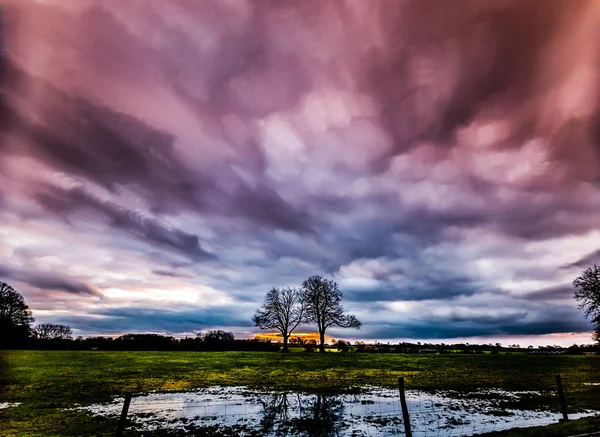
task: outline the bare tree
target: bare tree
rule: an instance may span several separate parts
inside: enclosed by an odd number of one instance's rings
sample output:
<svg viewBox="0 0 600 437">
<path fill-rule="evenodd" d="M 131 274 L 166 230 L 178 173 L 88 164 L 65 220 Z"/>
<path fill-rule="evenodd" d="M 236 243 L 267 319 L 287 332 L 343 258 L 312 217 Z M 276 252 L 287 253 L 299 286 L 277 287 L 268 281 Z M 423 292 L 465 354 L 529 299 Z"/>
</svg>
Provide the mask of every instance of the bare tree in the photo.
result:
<svg viewBox="0 0 600 437">
<path fill-rule="evenodd" d="M 65 339 L 72 339 L 72 330 L 69 326 L 65 325 L 45 323 L 36 326 L 33 330 L 34 336 L 38 339 L 44 340 Z"/>
<path fill-rule="evenodd" d="M 34 320 L 31 311 L 25 302 L 21 294 L 4 282 L 0 282 L 0 331 L 3 335 L 0 335 L 0 344 L 8 343 L 25 339 L 30 335 L 30 325 Z"/>
<path fill-rule="evenodd" d="M 327 328 L 331 326 L 360 329 L 362 323 L 357 319 L 355 315 L 345 315 L 341 302 L 343 295 L 335 281 L 317 276 L 312 276 L 303 282 L 303 298 L 306 308 L 306 321 L 316 323 L 318 328 L 320 339 L 319 352 L 324 352 L 325 333 Z"/>
<path fill-rule="evenodd" d="M 299 324 L 303 322 L 305 312 L 301 291 L 294 288 L 282 288 L 284 289 L 273 288 L 266 294 L 263 306 L 258 309 L 253 317 L 254 324 L 262 329 L 275 329 L 279 331 L 283 338 L 283 352 L 288 352 L 288 339 Z"/>
<path fill-rule="evenodd" d="M 586 318 L 591 317 L 594 324 L 594 339 L 600 343 L 600 266 L 596 265 L 588 268 L 578 277 L 572 282 L 576 289 L 574 293 L 575 299 L 581 302 L 579 306 L 584 312 Z"/>
</svg>

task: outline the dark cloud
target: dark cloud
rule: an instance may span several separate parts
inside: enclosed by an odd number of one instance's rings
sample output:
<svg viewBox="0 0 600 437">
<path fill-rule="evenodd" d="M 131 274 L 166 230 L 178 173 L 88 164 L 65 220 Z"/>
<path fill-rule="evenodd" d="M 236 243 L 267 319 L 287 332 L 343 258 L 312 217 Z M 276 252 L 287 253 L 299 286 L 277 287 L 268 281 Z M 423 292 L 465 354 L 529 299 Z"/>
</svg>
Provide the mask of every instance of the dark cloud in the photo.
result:
<svg viewBox="0 0 600 437">
<path fill-rule="evenodd" d="M 270 228 L 280 229 L 305 233 L 312 232 L 311 225 L 312 219 L 306 211 L 299 208 L 293 208 L 272 188 L 266 185 L 260 185 L 255 187 L 242 186 L 238 192 L 234 201 L 237 207 L 244 214 L 257 222 L 263 223 Z"/>
<path fill-rule="evenodd" d="M 561 300 L 573 299 L 574 289 L 572 284 L 561 284 L 555 286 L 549 287 L 529 293 L 525 294 L 522 298 L 528 301 L 538 301 Z"/>
<path fill-rule="evenodd" d="M 152 272 L 154 275 L 170 277 L 177 278 L 191 278 L 191 276 L 187 274 L 174 271 L 158 270 L 153 270 Z"/>
<path fill-rule="evenodd" d="M 208 308 L 195 305 L 189 305 L 183 306 L 172 305 L 165 309 L 134 307 L 116 308 L 91 312 L 85 315 L 77 315 L 61 316 L 59 323 L 65 323 L 79 330 L 86 332 L 120 333 L 133 332 L 164 332 L 169 334 L 173 333 L 192 332 L 215 327 L 252 327 L 250 319 L 241 316 L 234 308 L 226 307 L 214 307 Z"/>
<path fill-rule="evenodd" d="M 590 267 L 594 264 L 600 264 L 600 250 L 596 250 L 586 255 L 580 259 L 568 265 L 564 266 L 564 268 L 569 268 L 573 267 L 584 268 Z"/>
<path fill-rule="evenodd" d="M 101 185 L 112 191 L 125 187 L 148 203 L 151 211 L 156 214 L 169 214 L 187 211 L 202 213 L 211 216 L 230 216 L 269 228 L 278 228 L 294 232 L 309 232 L 311 218 L 307 212 L 293 206 L 265 183 L 249 185 L 227 166 L 212 174 L 208 171 L 198 171 L 190 167 L 176 152 L 171 135 L 154 129 L 132 116 L 116 112 L 82 98 L 71 98 L 54 88 L 31 77 L 21 70 L 19 73 L 30 88 L 41 88 L 46 96 L 47 104 L 38 108 L 39 116 L 43 117 L 43 123 L 32 121 L 15 105 L 11 108 L 18 118 L 9 128 L 28 145 L 28 149 L 19 148 L 17 154 L 30 153 L 52 166 L 87 181 Z M 224 177 L 231 189 L 224 189 L 220 182 Z"/>
<path fill-rule="evenodd" d="M 151 244 L 162 246 L 180 253 L 195 261 L 205 260 L 214 258 L 214 255 L 201 248 L 198 236 L 176 229 L 170 228 L 153 219 L 145 217 L 138 213 L 128 210 L 108 201 L 104 201 L 79 188 L 63 190 L 46 187 L 42 191 L 36 192 L 37 200 L 47 211 L 66 218 L 79 211 L 83 212 L 90 209 L 93 214 L 100 215 L 107 219 L 112 227 L 132 234 L 141 240 Z"/>
<path fill-rule="evenodd" d="M 526 335 L 541 335 L 564 332 L 582 333 L 591 331 L 591 324 L 575 313 L 563 309 L 559 307 L 547 307 L 543 314 L 536 314 L 536 318 L 526 317 L 527 310 L 517 311 L 509 316 L 482 315 L 475 317 L 459 317 L 452 315 L 442 318 L 434 318 L 422 320 L 401 321 L 391 324 L 376 325 L 369 327 L 365 327 L 364 332 L 355 335 L 359 338 L 378 338 L 382 339 L 393 338 L 448 339 L 460 337 L 466 337 Z"/>
<path fill-rule="evenodd" d="M 15 79 L 15 77 L 11 62 L 6 52 L 6 11 L 3 7 L 0 11 L 0 153 L 6 146 L 6 139 L 5 137 L 10 126 L 14 124 L 14 116 L 9 103 L 9 96 L 7 91 L 10 85 Z M 2 163 L 0 159 L 0 168 L 2 168 Z"/>
<path fill-rule="evenodd" d="M 349 301 L 366 303 L 376 301 L 419 301 L 437 299 L 451 299 L 458 296 L 469 296 L 481 291 L 481 285 L 471 278 L 439 277 L 426 276 L 422 277 L 416 275 L 409 276 L 407 281 L 410 285 L 404 286 L 400 286 L 388 279 L 378 285 L 366 288 L 346 288 L 344 295 Z"/>
<path fill-rule="evenodd" d="M 488 190 L 474 198 L 474 203 L 479 202 L 482 197 L 486 197 L 481 206 L 468 207 L 462 210 L 438 211 L 431 206 L 404 210 L 400 219 L 395 226 L 396 231 L 418 236 L 425 241 L 434 242 L 448 239 L 443 233 L 449 228 L 460 228 L 487 227 L 498 230 L 507 235 L 529 241 L 543 240 L 571 235 L 585 234 L 597 224 L 597 207 L 582 196 L 556 188 L 551 192 L 545 190 L 537 192 L 515 191 L 509 201 L 497 199 L 497 189 Z M 523 207 L 531 198 L 538 198 L 534 204 Z"/>
<path fill-rule="evenodd" d="M 52 291 L 55 290 L 62 291 L 67 293 L 103 297 L 102 293 L 95 287 L 81 281 L 71 278 L 66 275 L 62 275 L 36 270 L 21 268 L 15 268 L 8 266 L 4 266 L 0 265 L 0 278 L 4 278 L 25 283 L 35 288 Z"/>
<path fill-rule="evenodd" d="M 386 49 L 365 63 L 365 90 L 375 96 L 383 115 L 381 119 L 387 130 L 394 134 L 394 153 L 401 153 L 422 140 L 432 140 L 439 144 L 448 144 L 459 128 L 468 125 L 488 106 L 508 111 L 520 104 L 528 104 L 545 87 L 552 87 L 555 83 L 539 83 L 540 68 L 543 58 L 555 43 L 557 34 L 575 23 L 578 15 L 584 13 L 589 4 L 582 2 L 573 8 L 557 3 L 541 10 L 537 1 L 483 3 L 475 1 L 446 2 L 442 8 L 438 0 L 424 1 L 416 0 L 397 4 L 387 4 L 378 9 L 382 32 L 385 36 Z M 523 141 L 523 128 L 534 129 L 536 113 L 528 113 L 529 119 L 520 120 L 511 139 L 512 145 Z"/>
</svg>

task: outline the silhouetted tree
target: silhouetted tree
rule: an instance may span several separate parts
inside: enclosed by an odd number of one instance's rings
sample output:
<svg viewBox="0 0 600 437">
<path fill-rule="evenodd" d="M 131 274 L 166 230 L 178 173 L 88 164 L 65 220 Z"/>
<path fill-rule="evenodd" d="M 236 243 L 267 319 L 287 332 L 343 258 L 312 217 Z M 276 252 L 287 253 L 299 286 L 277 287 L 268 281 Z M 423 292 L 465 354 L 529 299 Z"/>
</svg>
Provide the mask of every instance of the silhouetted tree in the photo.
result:
<svg viewBox="0 0 600 437">
<path fill-rule="evenodd" d="M 21 294 L 20 294 L 10 286 L 4 282 L 0 282 L 0 334 L 0 344 L 5 345 L 12 345 L 24 340 L 31 334 L 31 323 L 33 323 L 34 319 L 29 308 L 26 304 Z"/>
<path fill-rule="evenodd" d="M 303 282 L 303 299 L 306 309 L 305 321 L 317 323 L 320 339 L 320 352 L 325 352 L 325 333 L 327 328 L 331 326 L 360 329 L 362 323 L 353 315 L 345 315 L 341 304 L 341 300 L 343 295 L 335 281 L 317 276 L 312 276 Z"/>
<path fill-rule="evenodd" d="M 45 323 L 36 326 L 33 330 L 33 335 L 38 339 L 43 340 L 66 339 L 72 339 L 72 330 L 69 326 L 65 325 Z"/>
<path fill-rule="evenodd" d="M 338 340 L 335 344 L 335 347 L 342 352 L 348 352 L 349 348 L 349 344 L 342 340 Z"/>
<path fill-rule="evenodd" d="M 597 264 L 592 267 L 588 268 L 578 277 L 572 282 L 576 289 L 574 293 L 575 298 L 581 302 L 579 306 L 584 312 L 586 318 L 591 317 L 594 324 L 594 339 L 600 343 L 600 268 Z"/>
<path fill-rule="evenodd" d="M 229 349 L 233 346 L 234 342 L 234 336 L 231 332 L 227 332 L 222 330 L 210 330 L 203 334 L 198 334 L 202 339 L 202 348 L 206 350 L 224 350 Z"/>
<path fill-rule="evenodd" d="M 229 342 L 234 341 L 234 336 L 231 332 L 227 332 L 222 330 L 208 330 L 202 337 L 204 342 L 210 343 L 211 342 Z"/>
<path fill-rule="evenodd" d="M 294 288 L 285 288 L 283 289 L 273 288 L 266 294 L 263 306 L 258 309 L 253 317 L 253 323 L 262 329 L 275 329 L 279 331 L 283 338 L 283 352 L 288 352 L 288 339 L 293 332 L 304 319 L 304 306 L 301 291 Z"/>
</svg>

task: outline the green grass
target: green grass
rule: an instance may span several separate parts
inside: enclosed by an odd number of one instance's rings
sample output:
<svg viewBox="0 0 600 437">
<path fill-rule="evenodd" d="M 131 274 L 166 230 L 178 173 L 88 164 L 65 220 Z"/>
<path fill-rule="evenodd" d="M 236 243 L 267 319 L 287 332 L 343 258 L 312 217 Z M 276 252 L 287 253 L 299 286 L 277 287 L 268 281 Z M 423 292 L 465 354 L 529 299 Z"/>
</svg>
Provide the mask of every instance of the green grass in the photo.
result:
<svg viewBox="0 0 600 437">
<path fill-rule="evenodd" d="M 242 385 L 259 388 L 336 392 L 354 390 L 366 385 L 396 387 L 399 375 L 405 377 L 406 388 L 427 390 L 446 389 L 463 390 L 484 387 L 497 387 L 512 390 L 555 390 L 554 374 L 561 374 L 571 409 L 595 407 L 600 395 L 598 386 L 583 386 L 582 382 L 600 382 L 600 356 L 541 356 L 522 354 L 492 355 L 424 355 L 343 353 L 327 354 L 228 352 L 108 352 L 98 351 L 4 351 L 8 367 L 8 379 L 3 391 L 3 401 L 23 403 L 18 407 L 0 410 L 1 435 L 29 436 L 72 435 L 110 435 L 114 430 L 114 422 L 85 416 L 81 413 L 58 413 L 60 408 L 104 402 L 127 391 L 139 394 L 151 391 L 182 391 L 214 385 Z"/>
</svg>

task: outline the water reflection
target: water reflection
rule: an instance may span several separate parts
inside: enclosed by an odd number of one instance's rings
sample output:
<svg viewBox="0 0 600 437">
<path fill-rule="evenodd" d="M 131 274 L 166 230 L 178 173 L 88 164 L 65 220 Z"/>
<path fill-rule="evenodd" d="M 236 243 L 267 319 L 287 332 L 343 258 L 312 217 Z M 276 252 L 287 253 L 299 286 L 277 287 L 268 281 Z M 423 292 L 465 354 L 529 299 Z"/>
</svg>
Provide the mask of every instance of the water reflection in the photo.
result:
<svg viewBox="0 0 600 437">
<path fill-rule="evenodd" d="M 130 409 L 130 427 L 138 432 L 173 431 L 174 435 L 236 435 L 277 437 L 287 435 L 318 437 L 333 436 L 367 435 L 372 436 L 399 435 L 403 434 L 402 415 L 399 406 L 397 390 L 381 388 L 365 388 L 358 394 L 317 394 L 252 390 L 245 387 L 212 387 L 190 392 L 153 393 L 134 397 Z M 407 392 L 407 400 L 414 437 L 433 435 L 444 437 L 475 434 L 517 427 L 544 425 L 557 422 L 561 415 L 558 411 L 519 409 L 526 405 L 536 406 L 546 399 L 542 393 L 506 391 L 498 389 L 486 389 L 471 393 L 443 392 L 429 393 L 412 390 Z M 118 398 L 112 403 L 78 407 L 97 415 L 119 417 L 124 399 Z M 590 412 L 573 414 L 573 418 L 595 414 Z"/>
<path fill-rule="evenodd" d="M 318 394 L 311 397 L 304 397 L 297 393 L 293 394 L 283 393 L 272 395 L 268 401 L 261 400 L 265 414 L 261 422 L 262 433 L 266 435 L 276 430 L 276 434 L 299 434 L 314 437 L 337 436 L 341 435 L 344 406 L 339 397 Z"/>
<path fill-rule="evenodd" d="M 261 427 L 263 431 L 267 432 L 272 430 L 282 423 L 287 423 L 290 419 L 290 409 L 288 395 L 286 392 L 281 394 L 276 394 L 271 397 L 269 401 L 262 399 L 260 401 L 264 410 L 264 416 L 261 421 Z M 297 394 L 298 399 L 300 399 L 299 395 Z"/>
</svg>

